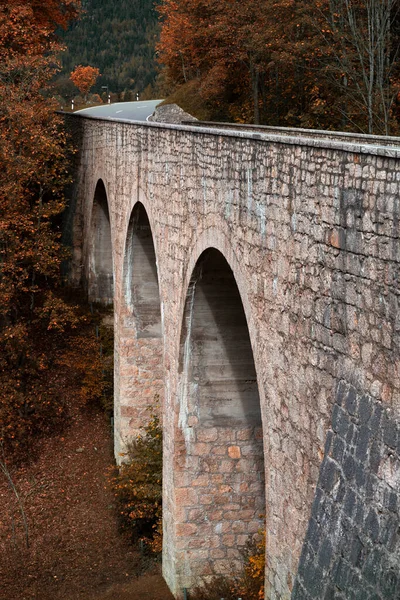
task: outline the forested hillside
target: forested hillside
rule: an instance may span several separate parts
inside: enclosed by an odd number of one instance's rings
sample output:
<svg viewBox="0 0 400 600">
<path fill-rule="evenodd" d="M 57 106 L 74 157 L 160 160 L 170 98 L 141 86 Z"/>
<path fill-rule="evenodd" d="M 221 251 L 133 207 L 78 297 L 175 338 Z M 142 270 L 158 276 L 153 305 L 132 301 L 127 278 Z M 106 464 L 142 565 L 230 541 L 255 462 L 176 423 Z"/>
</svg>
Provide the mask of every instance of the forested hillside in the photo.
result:
<svg viewBox="0 0 400 600">
<path fill-rule="evenodd" d="M 70 179 L 67 171 L 70 142 L 63 128 L 63 120 L 55 113 L 57 103 L 43 95 L 56 68 L 55 53 L 60 50 L 53 38 L 54 28 L 65 26 L 79 11 L 79 2 L 75 0 L 47 0 L 45 5 L 31 0 L 0 0 L 0 162 L 3 168 L 0 184 L 0 469 L 4 472 L 5 458 L 10 459 L 17 454 L 29 452 L 36 438 L 54 431 L 66 422 L 71 400 L 85 404 L 91 393 L 85 383 L 89 371 L 81 366 L 85 355 L 97 366 L 92 373 L 95 381 L 101 374 L 102 367 L 96 358 L 97 343 L 93 332 L 78 341 L 88 323 L 86 316 L 68 294 L 61 277 L 61 263 L 69 256 L 61 243 L 60 216 L 65 207 L 64 190 Z M 84 352 L 82 343 L 89 343 Z M 102 393 L 99 388 L 93 397 Z"/>
<path fill-rule="evenodd" d="M 187 112 L 201 103 L 193 101 L 195 97 L 203 103 L 201 114 L 216 119 L 268 124 L 358 131 L 378 134 L 399 133 L 400 69 L 399 52 L 400 0 L 240 0 L 228 1 L 214 0 L 160 0 L 159 9 L 162 19 L 161 39 L 158 48 L 160 59 L 166 67 L 166 74 L 175 85 L 182 85 L 175 98 Z"/>
<path fill-rule="evenodd" d="M 59 85 L 66 84 L 71 71 L 79 64 L 99 67 L 101 76 L 92 91 L 101 92 L 101 86 L 108 85 L 110 92 L 121 92 L 125 90 L 137 91 L 141 94 L 148 85 L 153 83 L 156 75 L 155 56 L 155 45 L 159 35 L 158 26 L 158 19 L 154 6 L 154 0 L 84 0 L 83 5 L 83 13 L 80 19 L 71 24 L 66 32 L 60 31 L 60 37 L 68 49 L 62 56 L 62 78 L 58 77 Z"/>
</svg>

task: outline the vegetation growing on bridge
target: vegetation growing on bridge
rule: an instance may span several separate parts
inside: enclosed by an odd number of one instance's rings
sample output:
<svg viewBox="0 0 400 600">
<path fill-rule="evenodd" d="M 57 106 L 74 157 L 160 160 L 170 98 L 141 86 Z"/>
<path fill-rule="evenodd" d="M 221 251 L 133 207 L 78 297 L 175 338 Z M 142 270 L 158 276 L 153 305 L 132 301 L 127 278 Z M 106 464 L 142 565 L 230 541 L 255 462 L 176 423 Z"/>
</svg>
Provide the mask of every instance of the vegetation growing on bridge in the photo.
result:
<svg viewBox="0 0 400 600">
<path fill-rule="evenodd" d="M 111 482 L 118 504 L 123 528 L 130 533 L 134 541 L 142 540 L 153 553 L 160 553 L 162 548 L 162 429 L 159 418 L 156 414 L 152 414 L 148 424 L 142 428 L 143 432 L 128 445 L 127 462 L 114 469 Z M 264 600 L 265 552 L 265 533 L 260 533 L 257 540 L 250 541 L 243 554 L 244 564 L 242 572 L 225 577 L 216 577 L 207 585 L 202 584 L 198 587 L 190 591 L 190 600 L 213 600 L 217 597 L 223 597 L 227 600 L 236 600 L 240 596 L 249 600 Z"/>
<path fill-rule="evenodd" d="M 242 571 L 233 573 L 229 576 L 217 576 L 212 578 L 210 582 L 202 584 L 191 590 L 189 596 L 190 600 L 214 600 L 221 597 L 225 600 L 236 600 L 241 597 L 244 600 L 264 600 L 264 587 L 266 556 L 265 555 L 265 533 L 261 533 L 258 540 L 250 541 L 243 555 L 244 562 Z"/>
</svg>

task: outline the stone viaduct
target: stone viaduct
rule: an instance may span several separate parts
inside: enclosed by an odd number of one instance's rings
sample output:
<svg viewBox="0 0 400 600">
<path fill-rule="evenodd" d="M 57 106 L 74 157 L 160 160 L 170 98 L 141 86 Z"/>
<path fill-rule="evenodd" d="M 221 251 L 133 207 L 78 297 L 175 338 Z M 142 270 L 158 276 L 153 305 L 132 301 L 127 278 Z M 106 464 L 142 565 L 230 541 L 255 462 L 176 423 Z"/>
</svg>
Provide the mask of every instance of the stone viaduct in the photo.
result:
<svg viewBox="0 0 400 600">
<path fill-rule="evenodd" d="M 164 432 L 163 521 L 164 533 L 163 574 L 175 596 L 201 580 L 239 567 L 243 545 L 266 523 L 266 560 L 265 587 L 267 599 L 400 598 L 400 528 L 400 434 L 400 323 L 399 300 L 400 139 L 300 130 L 172 125 L 94 119 L 73 115 L 66 119 L 79 145 L 75 187 L 71 197 L 73 244 L 72 280 L 87 287 L 90 300 L 115 305 L 115 451 L 118 458 L 128 440 L 147 420 L 156 395 L 161 399 Z"/>
</svg>

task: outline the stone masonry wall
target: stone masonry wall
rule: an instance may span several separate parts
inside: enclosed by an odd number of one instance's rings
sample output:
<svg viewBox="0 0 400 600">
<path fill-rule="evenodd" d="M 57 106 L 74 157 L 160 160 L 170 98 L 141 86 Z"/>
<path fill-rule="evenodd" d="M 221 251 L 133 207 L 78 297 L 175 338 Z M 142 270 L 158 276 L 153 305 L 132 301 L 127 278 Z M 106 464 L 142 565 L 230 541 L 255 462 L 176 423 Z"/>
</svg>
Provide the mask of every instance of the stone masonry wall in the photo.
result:
<svg viewBox="0 0 400 600">
<path fill-rule="evenodd" d="M 383 404 L 369 395 L 361 394 L 352 386 L 343 381 L 339 384 L 333 411 L 332 424 L 327 436 L 324 459 L 322 463 L 311 515 L 292 600 L 397 600 L 400 596 L 400 424 Z"/>
<path fill-rule="evenodd" d="M 153 124 L 142 125 L 72 116 L 70 120 L 82 126 L 75 218 L 75 260 L 72 273 L 78 282 L 91 245 L 90 217 L 97 180 L 103 180 L 109 207 L 113 257 L 116 348 L 115 385 L 116 454 L 123 448 L 125 440 L 143 421 L 153 387 L 163 390 L 164 442 L 164 529 L 163 572 L 174 594 L 198 582 L 199 573 L 213 570 L 216 550 L 225 553 L 228 530 L 234 526 L 222 515 L 217 524 L 199 528 L 202 511 L 191 511 L 188 495 L 196 492 L 185 476 L 196 457 L 191 452 L 191 431 L 180 392 L 180 337 L 191 276 L 204 249 L 217 248 L 232 269 L 247 320 L 260 400 L 265 473 L 265 507 L 267 538 L 266 599 L 287 599 L 291 596 L 329 429 L 338 381 L 342 381 L 398 414 L 400 409 L 399 310 L 399 285 L 400 151 L 395 141 L 385 147 L 334 140 L 294 136 Z M 162 343 L 155 352 L 137 350 L 124 291 L 124 262 L 127 233 L 132 211 L 139 200 L 146 209 L 154 242 L 162 316 Z M 216 498 L 224 492 L 203 460 L 202 496 Z M 213 440 L 203 441 L 202 455 L 212 454 Z M 146 376 L 145 382 L 138 377 L 139 361 Z M 237 471 L 246 457 L 234 458 Z M 226 457 L 234 441 L 226 439 Z M 196 441 L 201 441 L 202 429 L 196 428 Z"/>
</svg>

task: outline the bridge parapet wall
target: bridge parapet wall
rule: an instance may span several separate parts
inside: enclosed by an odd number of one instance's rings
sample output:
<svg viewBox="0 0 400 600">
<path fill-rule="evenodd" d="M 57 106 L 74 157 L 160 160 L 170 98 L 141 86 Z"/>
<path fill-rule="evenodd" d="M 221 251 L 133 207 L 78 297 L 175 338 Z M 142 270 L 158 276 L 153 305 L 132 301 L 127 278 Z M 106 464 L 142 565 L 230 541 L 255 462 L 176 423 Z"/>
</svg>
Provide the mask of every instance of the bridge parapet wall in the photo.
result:
<svg viewBox="0 0 400 600">
<path fill-rule="evenodd" d="M 398 148 L 400 145 L 400 137 L 379 136 L 349 132 L 338 132 L 334 131 L 284 127 L 247 124 L 240 124 L 224 123 L 201 121 L 191 122 L 187 121 L 184 124 L 202 128 L 213 128 L 224 131 L 230 130 L 234 132 L 256 132 L 268 136 L 274 135 L 292 137 L 303 140 L 321 140 L 323 144 L 325 140 L 330 140 L 336 143 L 342 142 L 360 145 L 369 145 L 377 148 L 382 147 Z"/>
<path fill-rule="evenodd" d="M 177 593 L 183 586 L 190 587 L 200 576 L 208 576 L 218 565 L 217 554 L 226 562 L 233 557 L 230 535 L 233 525 L 223 521 L 208 526 L 198 504 L 199 496 L 229 497 L 226 480 L 219 483 L 205 467 L 197 490 L 187 476 L 194 461 L 191 442 L 194 427 L 182 404 L 180 354 L 182 324 L 191 277 L 201 253 L 211 247 L 221 252 L 232 270 L 246 317 L 257 377 L 263 432 L 267 545 L 266 598 L 289 599 L 294 583 L 298 562 L 310 515 L 338 382 L 343 381 L 385 405 L 397 421 L 400 407 L 399 314 L 399 282 L 400 152 L 396 147 L 382 147 L 331 140 L 315 140 L 276 135 L 82 119 L 84 134 L 80 159 L 75 238 L 85 240 L 82 252 L 84 265 L 93 239 L 89 224 L 96 182 L 102 179 L 108 197 L 113 255 L 116 346 L 116 453 L 123 448 L 124 439 L 139 427 L 153 387 L 164 390 L 164 574 L 172 590 Z M 135 325 L 125 327 L 131 318 L 125 293 L 124 266 L 131 213 L 138 200 L 146 209 L 154 241 L 162 319 L 162 353 L 143 354 L 135 340 Z M 148 355 L 146 383 L 137 378 L 137 364 Z M 240 470 L 243 457 L 229 456 L 228 448 L 236 444 L 227 440 L 227 461 L 234 461 L 232 469 Z M 215 440 L 200 450 L 209 456 Z M 235 549 L 245 540 L 234 538 Z"/>
</svg>

